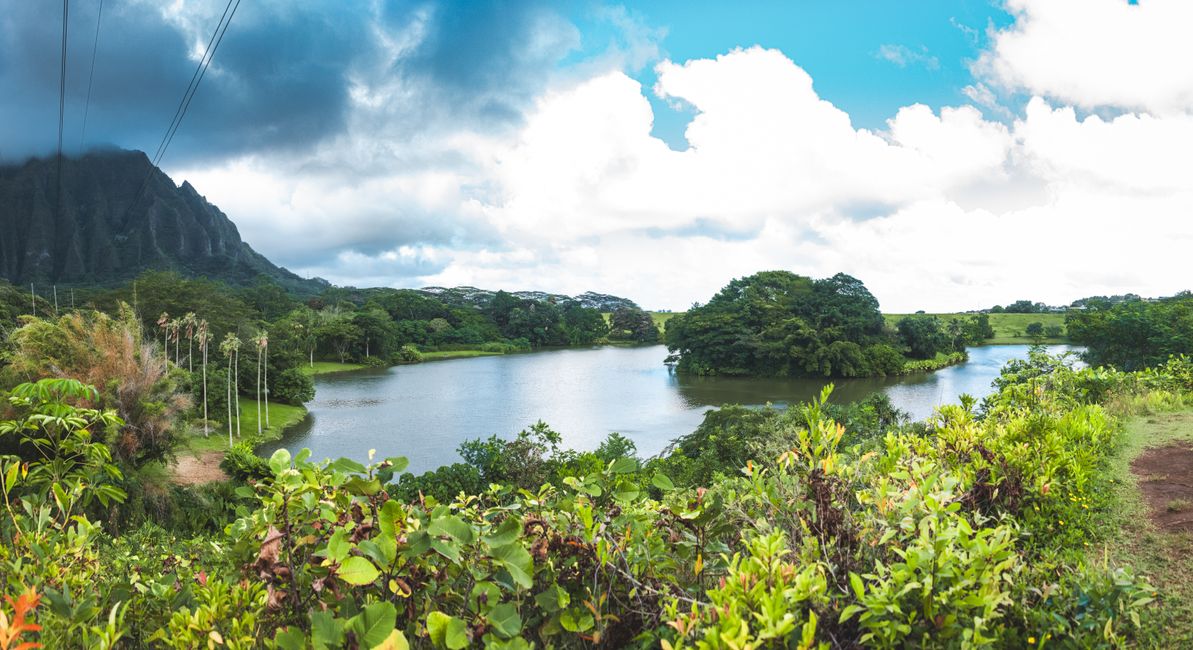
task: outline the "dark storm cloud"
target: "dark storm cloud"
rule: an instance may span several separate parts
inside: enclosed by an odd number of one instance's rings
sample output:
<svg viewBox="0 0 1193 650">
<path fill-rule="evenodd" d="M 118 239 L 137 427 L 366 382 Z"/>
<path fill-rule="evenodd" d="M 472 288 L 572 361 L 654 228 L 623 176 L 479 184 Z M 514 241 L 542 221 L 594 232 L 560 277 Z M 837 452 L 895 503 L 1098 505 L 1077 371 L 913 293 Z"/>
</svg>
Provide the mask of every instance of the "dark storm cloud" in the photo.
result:
<svg viewBox="0 0 1193 650">
<path fill-rule="evenodd" d="M 429 17 L 426 37 L 417 49 L 395 63 L 394 70 L 400 75 L 423 83 L 435 97 L 437 105 L 453 107 L 453 111 L 486 120 L 517 121 L 523 107 L 545 82 L 546 73 L 564 56 L 579 46 L 579 31 L 555 12 L 548 2 L 506 2 L 499 0 L 475 0 L 470 2 L 415 5 L 388 3 L 383 17 L 388 25 L 407 25 L 424 13 Z"/>
<path fill-rule="evenodd" d="M 401 92 L 380 115 L 401 125 L 391 135 L 414 134 L 441 120 L 512 122 L 575 38 L 575 28 L 541 4 L 485 2 L 389 3 L 339 2 L 304 3 L 245 1 L 241 5 L 167 155 L 172 164 L 198 162 L 244 153 L 283 153 L 300 150 L 351 127 L 349 93 L 353 82 L 371 87 L 397 86 Z M 177 16 L 163 17 L 161 3 L 109 0 L 105 3 L 86 138 L 88 145 L 107 144 L 152 151 L 156 147 L 196 66 L 189 53 L 204 46 L 225 5 L 217 0 L 183 3 Z M 0 157 L 11 159 L 51 152 L 56 144 L 61 5 L 23 0 L 0 0 Z M 71 9 L 65 146 L 74 151 L 79 145 L 97 2 L 74 2 Z M 416 28 L 419 38 L 393 61 L 388 61 L 383 38 Z"/>
<path fill-rule="evenodd" d="M 255 150 L 303 146 L 341 128 L 347 96 L 342 71 L 355 54 L 350 47 L 365 28 L 362 19 L 317 7 L 300 14 L 289 14 L 245 1 L 240 8 L 170 149 L 174 161 Z M 204 46 L 223 8 L 205 4 L 203 15 L 193 19 L 196 31 L 191 33 L 164 18 L 155 4 L 114 1 L 105 4 L 87 126 L 87 143 L 153 150 L 162 137 L 196 65 L 186 54 L 200 40 Z M 51 3 L 0 0 L 4 37 L 0 45 L 0 85 L 6 97 L 0 107 L 0 134 L 5 158 L 48 153 L 56 142 L 61 7 L 55 11 Z M 71 13 L 65 146 L 71 151 L 79 147 L 97 3 L 75 3 Z"/>
</svg>

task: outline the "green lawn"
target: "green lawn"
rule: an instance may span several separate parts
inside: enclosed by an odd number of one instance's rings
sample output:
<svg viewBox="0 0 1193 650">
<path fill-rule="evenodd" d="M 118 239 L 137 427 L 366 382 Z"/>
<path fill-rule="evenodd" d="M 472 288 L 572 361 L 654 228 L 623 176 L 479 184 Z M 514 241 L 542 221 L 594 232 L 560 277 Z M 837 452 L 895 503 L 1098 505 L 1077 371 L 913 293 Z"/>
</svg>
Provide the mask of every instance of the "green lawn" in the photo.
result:
<svg viewBox="0 0 1193 650">
<path fill-rule="evenodd" d="M 1107 529 L 1112 531 L 1107 542 L 1090 547 L 1088 557 L 1091 564 L 1130 565 L 1138 573 L 1144 575 L 1160 593 L 1160 603 L 1151 608 L 1143 626 L 1146 642 L 1139 647 L 1193 648 L 1193 534 L 1185 532 L 1165 532 L 1156 528 L 1149 517 L 1149 508 L 1140 492 L 1137 478 L 1131 470 L 1131 464 L 1145 449 L 1182 441 L 1193 444 L 1193 408 L 1186 407 L 1182 410 L 1147 414 L 1128 419 L 1125 429 L 1125 444 L 1112 460 L 1111 473 L 1114 478 L 1116 505 L 1106 518 Z M 1185 481 L 1188 477 L 1169 477 L 1173 481 Z"/>
<path fill-rule="evenodd" d="M 362 369 L 366 367 L 361 364 L 330 362 L 326 361 L 317 361 L 312 365 L 308 364 L 304 364 L 300 367 L 304 373 L 311 376 Z"/>
<path fill-rule="evenodd" d="M 989 315 L 991 325 L 995 333 L 994 338 L 986 340 L 985 344 L 1030 344 L 1036 341 L 1023 333 L 1029 323 L 1040 322 L 1044 327 L 1055 326 L 1064 327 L 1065 313 L 1026 314 L 998 313 Z M 943 313 L 939 314 L 929 314 L 939 317 L 945 322 L 955 319 L 967 319 L 972 315 L 960 313 Z M 899 320 L 909 314 L 884 314 L 884 318 L 889 326 L 894 327 Z M 1067 337 L 1042 339 L 1044 343 L 1068 343 Z"/>
<path fill-rule="evenodd" d="M 240 429 L 241 437 L 235 440 L 247 440 L 254 446 L 280 438 L 285 429 L 301 421 L 308 412 L 304 407 L 275 403 L 269 403 L 268 414 L 269 428 L 263 430 L 262 435 L 257 436 L 257 410 L 255 397 L 242 395 L 240 399 Z M 221 423 L 212 427 L 209 437 L 204 437 L 201 429 L 189 441 L 189 446 L 196 451 L 203 451 L 217 449 L 221 450 L 227 447 L 227 436 L 228 430 L 226 424 Z M 212 414 L 214 418 L 223 414 Z"/>
</svg>

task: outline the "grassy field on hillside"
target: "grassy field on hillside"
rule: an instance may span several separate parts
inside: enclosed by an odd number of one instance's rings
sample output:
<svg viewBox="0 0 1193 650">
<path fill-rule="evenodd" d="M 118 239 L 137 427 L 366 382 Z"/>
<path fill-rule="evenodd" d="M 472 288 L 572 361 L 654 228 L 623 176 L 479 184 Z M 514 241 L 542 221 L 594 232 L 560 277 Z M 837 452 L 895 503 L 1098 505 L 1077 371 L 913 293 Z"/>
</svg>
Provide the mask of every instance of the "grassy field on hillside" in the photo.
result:
<svg viewBox="0 0 1193 650">
<path fill-rule="evenodd" d="M 1064 313 L 1025 314 L 1009 313 L 989 314 L 991 325 L 995 332 L 995 337 L 984 342 L 988 344 L 1029 344 L 1035 341 L 1024 333 L 1026 328 L 1030 323 L 1039 322 L 1046 328 L 1050 326 L 1064 327 Z M 947 322 L 957 318 L 968 319 L 972 314 L 956 313 L 932 314 Z M 889 326 L 894 327 L 899 320 L 909 314 L 884 314 L 884 318 Z M 1042 339 L 1046 343 L 1068 343 L 1067 335 L 1062 337 Z"/>
<path fill-rule="evenodd" d="M 655 324 L 661 331 L 665 331 L 665 325 L 668 320 L 678 314 L 683 312 L 653 312 L 648 312 L 651 316 Z"/>
</svg>

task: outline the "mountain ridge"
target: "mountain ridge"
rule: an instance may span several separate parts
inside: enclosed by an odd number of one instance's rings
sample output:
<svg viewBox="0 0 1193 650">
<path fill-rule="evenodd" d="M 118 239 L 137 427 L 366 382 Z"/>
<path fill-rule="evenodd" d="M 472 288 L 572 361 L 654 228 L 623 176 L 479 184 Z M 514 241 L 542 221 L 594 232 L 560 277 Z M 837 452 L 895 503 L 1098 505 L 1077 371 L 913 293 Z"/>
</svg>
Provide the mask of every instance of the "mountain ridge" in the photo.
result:
<svg viewBox="0 0 1193 650">
<path fill-rule="evenodd" d="M 235 224 L 186 180 L 180 186 L 152 164 L 142 151 L 111 149 L 62 158 L 61 197 L 55 158 L 31 158 L 22 163 L 0 165 L 0 247 L 0 276 L 13 284 L 112 285 L 124 283 L 149 270 L 173 270 L 187 277 L 205 277 L 243 286 L 263 275 L 295 293 L 313 294 L 331 285 L 322 279 L 306 279 L 271 262 L 242 240 Z"/>
</svg>

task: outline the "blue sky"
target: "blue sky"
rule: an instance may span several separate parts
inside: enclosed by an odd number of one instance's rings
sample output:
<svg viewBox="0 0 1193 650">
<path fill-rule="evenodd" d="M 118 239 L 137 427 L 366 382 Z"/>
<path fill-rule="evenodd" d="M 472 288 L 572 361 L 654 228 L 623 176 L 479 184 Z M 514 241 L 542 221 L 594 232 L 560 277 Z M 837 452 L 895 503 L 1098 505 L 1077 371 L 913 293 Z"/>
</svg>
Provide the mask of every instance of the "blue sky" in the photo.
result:
<svg viewBox="0 0 1193 650">
<path fill-rule="evenodd" d="M 412 287 L 435 285 L 621 294 L 649 307 L 680 309 L 710 296 L 732 278 L 776 267 L 820 278 L 844 271 L 864 281 L 888 311 L 975 309 L 1025 298 L 1059 304 L 1094 294 L 1164 295 L 1188 288 L 1184 263 L 1193 240 L 1193 72 L 1192 3 L 1182 0 L 1066 0 L 765 2 L 540 0 L 378 0 L 371 2 L 258 0 L 243 3 L 162 165 L 176 182 L 188 181 L 234 220 L 247 242 L 279 264 L 344 285 Z M 72 2 L 64 134 L 68 154 L 102 145 L 154 151 L 225 3 L 221 0 L 106 0 L 85 138 L 81 128 L 98 0 Z M 21 0 L 0 0 L 0 161 L 52 153 L 56 140 L 61 7 Z"/>
<path fill-rule="evenodd" d="M 981 0 L 950 0 L 815 2 L 748 1 L 736 2 L 663 0 L 626 4 L 628 15 L 661 32 L 660 46 L 663 56 L 679 61 L 712 57 L 739 47 L 755 45 L 782 50 L 813 76 L 818 94 L 850 113 L 857 127 L 881 129 L 900 107 L 919 102 L 934 106 L 953 105 L 966 100 L 961 89 L 973 82 L 970 65 L 986 45 L 988 29 L 1006 27 L 1012 18 L 998 3 Z M 568 15 L 581 27 L 582 48 L 564 61 L 565 65 L 598 53 L 619 37 L 591 3 L 573 7 Z M 675 148 L 684 148 L 683 131 L 691 117 L 690 111 L 678 111 L 651 94 L 656 122 L 656 134 Z M 630 73 L 649 88 L 658 80 L 651 66 Z"/>
</svg>

